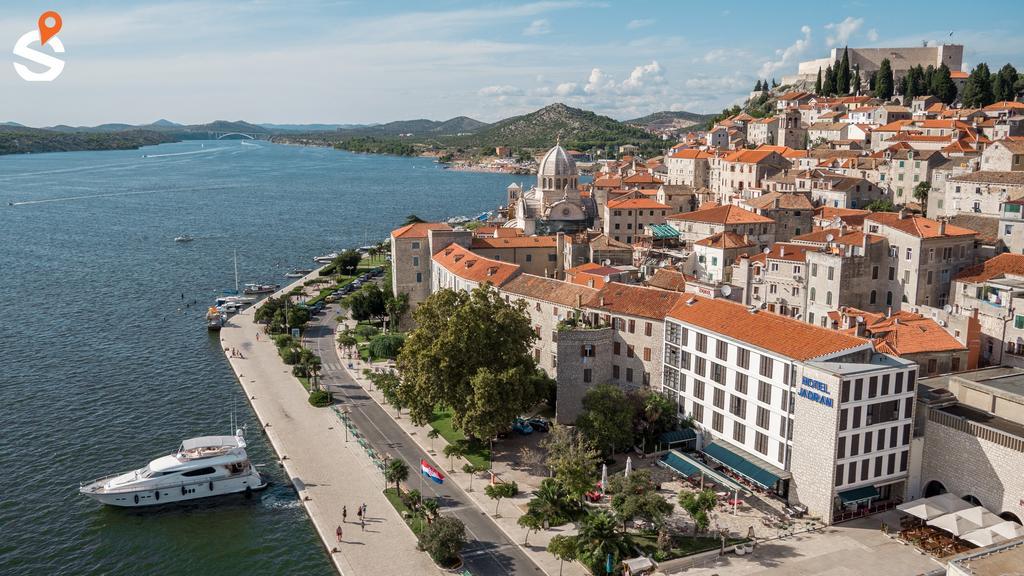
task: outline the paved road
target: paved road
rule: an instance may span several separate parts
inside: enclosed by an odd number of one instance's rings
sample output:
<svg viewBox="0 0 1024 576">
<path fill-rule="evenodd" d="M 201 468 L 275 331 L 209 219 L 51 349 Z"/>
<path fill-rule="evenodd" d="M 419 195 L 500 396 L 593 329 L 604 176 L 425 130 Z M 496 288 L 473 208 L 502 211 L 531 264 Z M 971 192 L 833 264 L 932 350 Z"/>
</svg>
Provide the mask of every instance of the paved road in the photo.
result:
<svg viewBox="0 0 1024 576">
<path fill-rule="evenodd" d="M 523 574 L 543 574 L 542 570 L 513 542 L 452 482 L 446 482 L 442 485 L 419 479 L 420 459 L 426 459 L 439 469 L 446 470 L 446 459 L 435 460 L 409 439 L 407 435 L 375 401 L 367 396 L 361 386 L 352 380 L 343 366 L 334 343 L 333 318 L 340 313 L 337 307 L 332 305 L 315 317 L 304 334 L 307 345 L 323 360 L 322 384 L 349 409 L 351 419 L 375 450 L 404 459 L 410 468 L 409 487 L 420 490 L 424 497 L 436 497 L 441 507 L 441 511 L 459 518 L 466 526 L 468 543 L 462 552 L 466 567 L 473 575 Z"/>
</svg>

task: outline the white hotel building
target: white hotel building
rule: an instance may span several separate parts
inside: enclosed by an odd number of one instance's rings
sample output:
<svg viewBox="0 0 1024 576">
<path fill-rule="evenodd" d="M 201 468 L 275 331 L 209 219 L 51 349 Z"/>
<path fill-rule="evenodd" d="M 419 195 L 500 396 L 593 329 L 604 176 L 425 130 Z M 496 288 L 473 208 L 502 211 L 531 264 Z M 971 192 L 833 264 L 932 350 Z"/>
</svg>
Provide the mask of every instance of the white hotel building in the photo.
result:
<svg viewBox="0 0 1024 576">
<path fill-rule="evenodd" d="M 916 364 L 874 351 L 870 341 L 769 313 L 753 312 L 741 305 L 723 300 L 691 296 L 677 304 L 666 317 L 663 393 L 676 400 L 680 414 L 692 415 L 702 435 L 702 452 L 751 483 L 772 491 L 793 505 L 800 504 L 827 523 L 901 501 L 906 494 L 915 394 Z"/>
</svg>

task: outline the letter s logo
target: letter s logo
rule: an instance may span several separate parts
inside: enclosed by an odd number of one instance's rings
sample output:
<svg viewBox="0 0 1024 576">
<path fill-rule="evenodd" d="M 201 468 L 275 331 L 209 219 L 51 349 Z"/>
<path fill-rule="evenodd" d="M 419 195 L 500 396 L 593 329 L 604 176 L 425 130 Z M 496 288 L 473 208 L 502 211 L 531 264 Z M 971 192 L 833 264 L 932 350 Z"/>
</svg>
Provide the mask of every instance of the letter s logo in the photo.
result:
<svg viewBox="0 0 1024 576">
<path fill-rule="evenodd" d="M 31 42 L 39 43 L 41 38 L 39 30 L 33 30 L 21 36 L 16 43 L 13 50 L 14 55 L 46 67 L 46 72 L 34 72 L 23 64 L 15 62 L 14 67 L 19 76 L 28 81 L 53 81 L 62 73 L 65 62 L 51 55 L 41 52 L 30 47 Z M 60 39 L 54 35 L 47 43 L 55 53 L 61 54 L 65 52 L 64 47 Z"/>
</svg>

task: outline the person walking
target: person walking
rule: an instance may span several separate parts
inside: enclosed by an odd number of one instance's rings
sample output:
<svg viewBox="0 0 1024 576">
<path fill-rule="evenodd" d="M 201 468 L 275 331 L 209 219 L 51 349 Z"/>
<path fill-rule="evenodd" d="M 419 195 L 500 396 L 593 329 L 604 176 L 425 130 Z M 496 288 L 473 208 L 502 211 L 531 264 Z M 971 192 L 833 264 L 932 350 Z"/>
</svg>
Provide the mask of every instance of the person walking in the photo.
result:
<svg viewBox="0 0 1024 576">
<path fill-rule="evenodd" d="M 362 507 L 360 506 L 361 507 L 357 507 L 357 516 L 360 520 L 362 517 Z"/>
<path fill-rule="evenodd" d="M 343 506 L 342 514 L 343 518 L 343 523 L 347 523 L 347 507 L 345 506 Z"/>
<path fill-rule="evenodd" d="M 337 541 L 342 543 L 343 532 L 342 527 L 339 525 L 336 530 Z"/>
<path fill-rule="evenodd" d="M 367 513 L 367 506 L 364 502 L 361 506 L 361 509 L 363 517 L 366 517 Z"/>
<path fill-rule="evenodd" d="M 365 516 L 361 516 L 363 517 L 360 517 L 360 523 L 361 529 L 364 533 L 365 531 Z"/>
</svg>

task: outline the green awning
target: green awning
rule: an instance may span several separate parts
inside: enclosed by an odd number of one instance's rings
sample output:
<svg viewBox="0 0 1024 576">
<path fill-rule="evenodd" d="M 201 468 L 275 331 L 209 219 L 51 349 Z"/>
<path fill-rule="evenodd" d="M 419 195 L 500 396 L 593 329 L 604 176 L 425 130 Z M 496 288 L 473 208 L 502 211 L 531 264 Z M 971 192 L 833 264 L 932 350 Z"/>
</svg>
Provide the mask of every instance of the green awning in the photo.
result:
<svg viewBox="0 0 1024 576">
<path fill-rule="evenodd" d="M 778 475 L 755 463 L 743 456 L 719 444 L 711 443 L 702 450 L 704 454 L 732 470 L 736 473 L 766 489 L 772 489 L 779 480 Z"/>
<path fill-rule="evenodd" d="M 694 441 L 696 440 L 696 433 L 693 429 L 687 428 L 685 429 L 666 432 L 659 436 L 659 444 L 669 445 L 669 446 L 683 442 Z"/>
<path fill-rule="evenodd" d="M 879 493 L 875 487 L 870 485 L 838 493 L 838 496 L 844 505 L 857 503 L 874 499 L 879 497 Z"/>
<path fill-rule="evenodd" d="M 668 452 L 660 458 L 660 463 L 669 468 L 686 477 L 690 477 L 701 472 L 699 468 L 685 459 L 672 452 Z"/>
<path fill-rule="evenodd" d="M 678 238 L 680 234 L 678 230 L 667 224 L 655 224 L 647 226 L 655 239 L 661 239 Z"/>
</svg>

